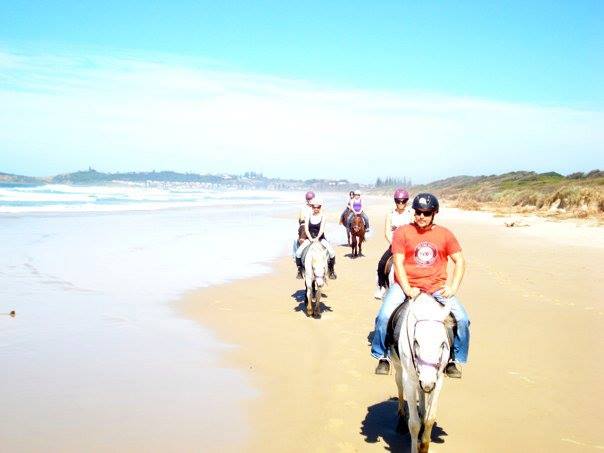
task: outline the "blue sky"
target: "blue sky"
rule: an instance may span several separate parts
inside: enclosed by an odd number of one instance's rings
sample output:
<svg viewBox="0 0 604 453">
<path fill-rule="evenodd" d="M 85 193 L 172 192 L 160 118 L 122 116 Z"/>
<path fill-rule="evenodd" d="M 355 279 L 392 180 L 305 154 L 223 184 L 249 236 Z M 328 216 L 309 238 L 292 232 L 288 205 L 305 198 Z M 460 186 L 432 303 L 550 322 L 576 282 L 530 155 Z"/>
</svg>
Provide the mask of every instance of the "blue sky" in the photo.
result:
<svg viewBox="0 0 604 453">
<path fill-rule="evenodd" d="M 341 177 L 372 182 L 377 176 L 408 176 L 418 182 L 458 174 L 487 174 L 520 169 L 568 172 L 604 167 L 604 1 L 554 2 L 536 1 L 478 2 L 253 2 L 13 1 L 0 3 L 0 171 L 39 175 L 77 170 L 91 165 L 106 171 L 161 169 L 202 172 L 261 171 L 272 176 Z M 433 162 L 428 174 L 424 162 Z"/>
</svg>

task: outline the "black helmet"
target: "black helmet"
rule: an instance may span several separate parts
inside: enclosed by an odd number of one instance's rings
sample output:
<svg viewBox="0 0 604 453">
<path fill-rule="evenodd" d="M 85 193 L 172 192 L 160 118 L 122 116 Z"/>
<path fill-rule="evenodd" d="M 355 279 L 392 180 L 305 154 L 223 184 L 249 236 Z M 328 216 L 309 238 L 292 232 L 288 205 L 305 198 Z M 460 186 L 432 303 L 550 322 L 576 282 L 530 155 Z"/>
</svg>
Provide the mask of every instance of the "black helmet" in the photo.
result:
<svg viewBox="0 0 604 453">
<path fill-rule="evenodd" d="M 414 199 L 412 205 L 412 209 L 416 210 L 425 211 L 430 211 L 435 213 L 439 213 L 439 203 L 437 198 L 433 194 L 429 193 L 419 193 Z"/>
</svg>

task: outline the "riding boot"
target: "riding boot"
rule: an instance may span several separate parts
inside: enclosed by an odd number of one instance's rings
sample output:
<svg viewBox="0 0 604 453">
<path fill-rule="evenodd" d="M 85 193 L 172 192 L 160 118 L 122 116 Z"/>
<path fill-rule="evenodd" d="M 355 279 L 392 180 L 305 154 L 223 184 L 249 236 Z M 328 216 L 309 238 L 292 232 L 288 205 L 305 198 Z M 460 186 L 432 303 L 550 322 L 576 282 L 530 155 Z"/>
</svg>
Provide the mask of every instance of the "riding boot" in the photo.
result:
<svg viewBox="0 0 604 453">
<path fill-rule="evenodd" d="M 331 258 L 329 258 L 328 263 L 328 275 L 330 279 L 337 279 L 337 276 L 334 269 L 335 263 L 335 257 Z"/>
<path fill-rule="evenodd" d="M 298 271 L 296 278 L 298 279 L 302 279 L 303 277 L 303 270 L 302 259 L 297 257 L 296 258 L 296 263 Z"/>
</svg>

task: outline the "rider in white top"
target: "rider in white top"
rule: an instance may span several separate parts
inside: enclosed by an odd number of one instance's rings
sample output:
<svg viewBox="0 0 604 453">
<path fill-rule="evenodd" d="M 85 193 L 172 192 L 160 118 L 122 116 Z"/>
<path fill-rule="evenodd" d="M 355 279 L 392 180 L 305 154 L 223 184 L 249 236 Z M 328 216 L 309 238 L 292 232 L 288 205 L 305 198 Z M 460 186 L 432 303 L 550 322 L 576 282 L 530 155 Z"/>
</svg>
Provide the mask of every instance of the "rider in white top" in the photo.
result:
<svg viewBox="0 0 604 453">
<path fill-rule="evenodd" d="M 387 261 L 392 255 L 390 246 L 394 232 L 398 227 L 409 223 L 410 217 L 406 210 L 409 195 L 408 191 L 402 188 L 397 188 L 393 196 L 395 204 L 395 209 L 388 213 L 386 217 L 384 233 L 389 246 L 378 263 L 377 274 L 378 283 L 374 296 L 377 299 L 381 299 L 386 290 L 389 276 L 385 274 L 385 269 Z"/>
<path fill-rule="evenodd" d="M 305 195 L 306 204 L 304 206 L 300 211 L 299 213 L 298 220 L 299 224 L 304 224 L 306 220 L 306 219 L 312 212 L 311 204 L 316 194 L 312 191 L 308 191 Z"/>
<path fill-rule="evenodd" d="M 322 209 L 322 200 L 316 197 L 312 201 L 312 213 L 305 224 L 305 230 L 308 238 L 300 246 L 296 252 L 296 262 L 300 269 L 302 265 L 301 257 L 304 250 L 313 242 L 320 241 L 323 246 L 327 249 L 329 255 L 328 268 L 328 277 L 335 280 L 337 276 L 334 269 L 335 265 L 335 251 L 324 235 L 325 219 Z M 296 278 L 301 278 L 301 274 L 300 272 Z"/>
<path fill-rule="evenodd" d="M 409 223 L 409 213 L 405 212 L 406 203 L 402 203 L 401 205 L 397 205 L 397 207 L 387 214 L 385 224 L 385 236 L 389 244 L 393 243 L 392 242 L 392 236 L 394 231 L 400 226 Z"/>
</svg>

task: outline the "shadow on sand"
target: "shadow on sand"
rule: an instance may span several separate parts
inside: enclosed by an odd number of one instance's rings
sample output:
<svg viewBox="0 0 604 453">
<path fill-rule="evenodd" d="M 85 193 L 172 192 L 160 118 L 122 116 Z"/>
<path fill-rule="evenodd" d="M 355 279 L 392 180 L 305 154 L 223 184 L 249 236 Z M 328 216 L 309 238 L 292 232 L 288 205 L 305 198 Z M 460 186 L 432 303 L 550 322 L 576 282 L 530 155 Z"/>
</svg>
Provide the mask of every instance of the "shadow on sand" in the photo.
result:
<svg viewBox="0 0 604 453">
<path fill-rule="evenodd" d="M 367 414 L 361 425 L 361 435 L 364 435 L 366 443 L 372 443 L 383 442 L 387 451 L 395 452 L 399 453 L 410 452 L 411 442 L 410 436 L 405 422 L 400 425 L 400 432 L 397 428 L 399 424 L 399 419 L 397 414 L 398 402 L 397 398 L 390 399 L 373 405 L 367 408 Z M 441 444 L 445 442 L 444 437 L 447 433 L 435 423 L 431 435 L 431 442 Z"/>
<path fill-rule="evenodd" d="M 349 253 L 344 255 L 344 256 L 349 258 L 352 259 L 356 259 L 362 257 L 366 256 L 365 255 L 361 253 L 359 255 L 355 256 L 354 257 L 352 253 Z"/>
<path fill-rule="evenodd" d="M 301 289 L 292 294 L 291 297 L 299 304 L 293 308 L 295 312 L 302 312 L 306 317 L 306 300 L 305 302 L 306 291 L 303 289 Z M 325 305 L 322 300 L 320 303 L 320 309 L 321 313 L 328 312 L 333 312 L 332 306 Z M 321 298 L 326 298 L 329 296 L 323 292 Z"/>
</svg>

